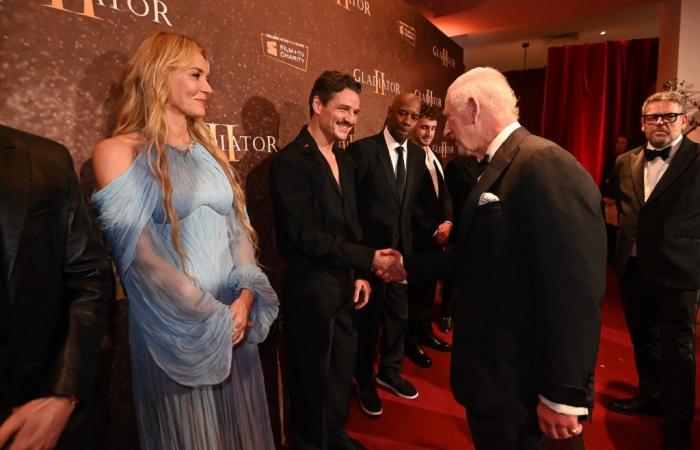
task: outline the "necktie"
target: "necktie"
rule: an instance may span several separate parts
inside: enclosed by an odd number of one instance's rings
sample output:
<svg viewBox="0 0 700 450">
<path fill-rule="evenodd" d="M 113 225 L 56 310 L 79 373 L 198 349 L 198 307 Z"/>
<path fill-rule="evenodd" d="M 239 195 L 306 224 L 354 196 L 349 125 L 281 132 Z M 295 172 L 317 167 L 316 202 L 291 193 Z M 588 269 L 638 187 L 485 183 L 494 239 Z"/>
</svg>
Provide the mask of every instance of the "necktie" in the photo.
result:
<svg viewBox="0 0 700 450">
<path fill-rule="evenodd" d="M 403 200 L 403 196 L 405 188 L 406 180 L 406 171 L 403 156 L 404 147 L 399 146 L 395 149 L 398 155 L 396 170 L 396 189 L 399 196 L 400 200 Z"/>
<path fill-rule="evenodd" d="M 437 197 L 440 197 L 440 184 L 441 184 L 438 178 L 438 174 L 440 173 L 437 161 L 433 161 L 433 170 L 431 173 L 432 180 L 433 182 L 433 186 Z"/>
<path fill-rule="evenodd" d="M 664 161 L 668 158 L 670 154 L 671 146 L 668 146 L 661 149 L 656 149 L 644 148 L 644 156 L 647 161 L 652 161 L 659 156 Z"/>
<path fill-rule="evenodd" d="M 482 159 L 482 160 L 478 162 L 477 167 L 477 173 L 480 177 L 485 170 L 489 163 L 490 156 L 487 153 Z"/>
</svg>

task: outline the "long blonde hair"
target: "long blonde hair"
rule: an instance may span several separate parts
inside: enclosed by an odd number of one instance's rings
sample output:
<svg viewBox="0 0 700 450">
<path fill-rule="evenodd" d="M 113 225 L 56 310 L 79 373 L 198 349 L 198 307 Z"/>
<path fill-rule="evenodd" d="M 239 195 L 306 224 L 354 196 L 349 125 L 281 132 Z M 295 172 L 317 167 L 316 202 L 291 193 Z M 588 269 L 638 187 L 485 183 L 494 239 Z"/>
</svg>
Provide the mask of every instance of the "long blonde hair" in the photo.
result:
<svg viewBox="0 0 700 450">
<path fill-rule="evenodd" d="M 199 53 L 208 62 L 208 56 L 206 50 L 194 40 L 184 35 L 168 32 L 156 32 L 149 35 L 139 46 L 128 62 L 119 80 L 117 96 L 116 121 L 112 136 L 139 131 L 146 137 L 146 150 L 151 153 L 149 160 L 150 168 L 161 187 L 164 208 L 171 225 L 171 240 L 185 270 L 187 259 L 181 244 L 180 235 L 180 221 L 172 205 L 172 185 L 165 142 L 168 129 L 164 117 L 165 106 L 171 91 L 170 80 L 171 76 L 175 71 L 187 68 Z M 247 236 L 257 251 L 258 239 L 245 210 L 245 195 L 237 175 L 231 167 L 228 161 L 220 156 L 214 139 L 201 118 L 187 117 L 187 128 L 191 137 L 202 145 L 220 165 L 228 179 L 234 194 L 234 205 L 237 215 L 245 230 Z"/>
</svg>

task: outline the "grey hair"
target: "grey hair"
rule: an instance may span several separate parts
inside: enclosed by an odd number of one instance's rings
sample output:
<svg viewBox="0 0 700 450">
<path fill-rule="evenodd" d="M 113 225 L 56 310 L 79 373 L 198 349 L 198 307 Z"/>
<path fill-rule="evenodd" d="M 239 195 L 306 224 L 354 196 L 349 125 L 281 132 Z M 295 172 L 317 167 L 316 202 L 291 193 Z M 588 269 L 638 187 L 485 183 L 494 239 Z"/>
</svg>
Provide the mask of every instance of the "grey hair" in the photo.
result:
<svg viewBox="0 0 700 450">
<path fill-rule="evenodd" d="M 642 114 L 644 114 L 646 108 L 649 103 L 664 101 L 668 101 L 676 103 L 681 107 L 681 113 L 683 114 L 687 113 L 688 107 L 688 100 L 686 96 L 678 92 L 674 91 L 661 91 L 653 94 L 647 98 L 644 102 L 642 106 Z"/>
<path fill-rule="evenodd" d="M 517 105 L 517 99 L 505 76 L 497 70 L 491 67 L 477 67 L 468 71 L 457 78 L 448 89 L 447 96 L 458 110 L 465 111 L 469 98 L 474 98 L 495 118 L 508 123 L 518 120 L 519 116 L 519 109 Z"/>
</svg>

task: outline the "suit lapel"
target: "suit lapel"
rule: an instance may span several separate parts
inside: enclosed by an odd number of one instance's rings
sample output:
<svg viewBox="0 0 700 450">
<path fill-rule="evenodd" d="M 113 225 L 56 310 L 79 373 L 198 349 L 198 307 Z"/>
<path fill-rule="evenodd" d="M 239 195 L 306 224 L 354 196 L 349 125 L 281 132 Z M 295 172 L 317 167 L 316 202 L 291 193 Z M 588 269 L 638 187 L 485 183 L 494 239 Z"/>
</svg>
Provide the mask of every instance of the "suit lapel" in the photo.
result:
<svg viewBox="0 0 700 450">
<path fill-rule="evenodd" d="M 387 182 L 395 199 L 396 203 L 400 205 L 400 201 L 396 187 L 396 178 L 390 157 L 388 148 L 384 139 L 383 133 L 380 133 L 377 137 L 377 149 L 376 153 L 380 164 L 383 167 Z"/>
<path fill-rule="evenodd" d="M 690 165 L 698 156 L 698 151 L 693 151 L 693 143 L 686 138 L 684 138 L 682 143 L 666 171 L 660 179 L 655 187 L 652 191 L 646 203 L 650 203 L 660 196 Z"/>
<path fill-rule="evenodd" d="M 464 205 L 460 219 L 460 226 L 458 242 L 458 248 L 460 253 L 464 252 L 471 223 L 476 212 L 480 196 L 490 188 L 500 178 L 519 151 L 519 144 L 530 134 L 525 128 L 520 127 L 511 134 L 496 152 L 493 159 L 488 165 L 467 198 Z"/>
<path fill-rule="evenodd" d="M 32 179 L 31 167 L 28 152 L 24 149 L 18 148 L 8 141 L 0 140 L 0 206 L 0 226 L 1 234 L 0 238 L 4 242 L 5 256 L 4 265 L 5 271 L 3 275 L 8 282 L 12 273 L 14 263 L 30 199 Z"/>
<path fill-rule="evenodd" d="M 645 201 L 644 188 L 644 156 L 643 149 L 640 149 L 640 152 L 630 154 L 633 188 L 637 198 L 639 205 L 644 205 Z"/>
</svg>

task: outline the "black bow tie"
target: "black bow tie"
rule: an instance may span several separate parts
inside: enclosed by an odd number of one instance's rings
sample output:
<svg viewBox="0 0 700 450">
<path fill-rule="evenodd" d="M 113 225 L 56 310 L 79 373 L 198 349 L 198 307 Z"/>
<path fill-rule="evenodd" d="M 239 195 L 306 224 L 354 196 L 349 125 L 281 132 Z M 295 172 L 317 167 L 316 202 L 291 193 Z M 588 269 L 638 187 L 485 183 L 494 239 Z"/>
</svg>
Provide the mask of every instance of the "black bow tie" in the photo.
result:
<svg viewBox="0 0 700 450">
<path fill-rule="evenodd" d="M 644 156 L 647 161 L 652 161 L 659 156 L 664 161 L 668 158 L 670 154 L 671 146 L 668 146 L 661 149 L 656 149 L 644 148 Z"/>
</svg>

